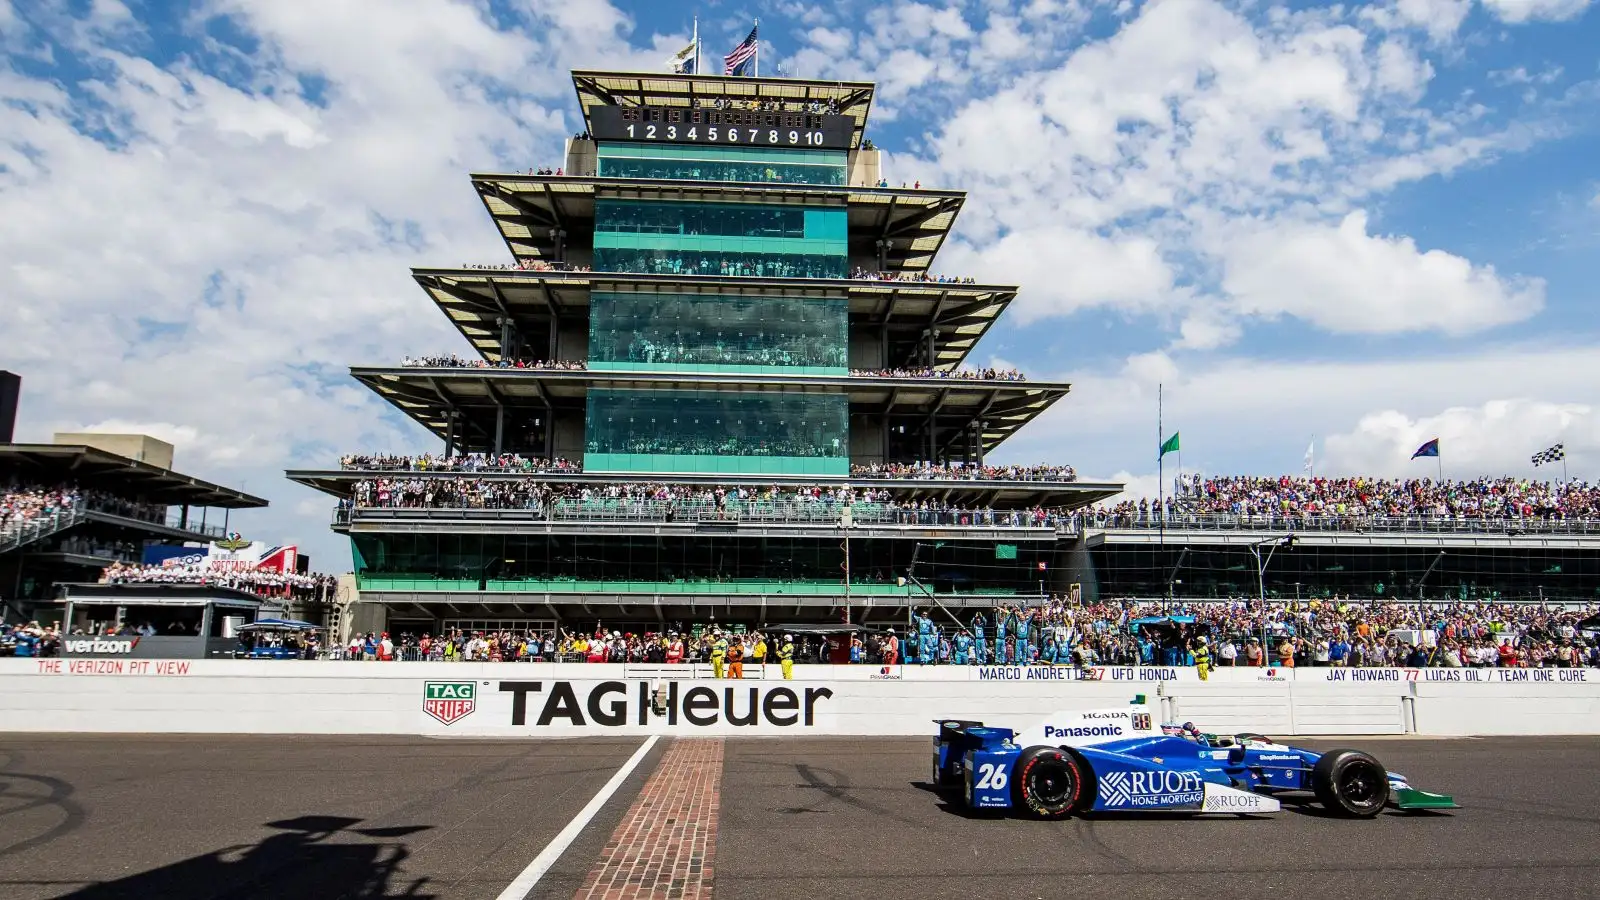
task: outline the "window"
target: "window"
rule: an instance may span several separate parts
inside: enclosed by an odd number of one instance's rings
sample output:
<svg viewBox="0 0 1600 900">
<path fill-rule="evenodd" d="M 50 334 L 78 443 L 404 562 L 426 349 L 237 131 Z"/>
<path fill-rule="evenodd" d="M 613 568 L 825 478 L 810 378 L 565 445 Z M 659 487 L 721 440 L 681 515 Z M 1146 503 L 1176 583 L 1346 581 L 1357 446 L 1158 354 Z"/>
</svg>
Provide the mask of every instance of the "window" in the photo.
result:
<svg viewBox="0 0 1600 900">
<path fill-rule="evenodd" d="M 590 369 L 666 369 L 678 371 L 736 372 L 778 367 L 810 374 L 847 374 L 848 302 L 842 298 L 754 297 L 684 294 L 639 294 L 596 291 L 591 298 L 589 364 Z"/>
<path fill-rule="evenodd" d="M 785 148 L 613 143 L 607 142 L 598 147 L 598 174 L 603 177 L 615 177 L 709 181 L 844 186 L 847 181 L 847 152 L 832 150 L 800 150 Z"/>
<path fill-rule="evenodd" d="M 799 474 L 848 474 L 848 400 L 843 394 L 605 389 L 590 389 L 587 408 L 585 470 L 592 471 L 704 472 Z"/>
</svg>

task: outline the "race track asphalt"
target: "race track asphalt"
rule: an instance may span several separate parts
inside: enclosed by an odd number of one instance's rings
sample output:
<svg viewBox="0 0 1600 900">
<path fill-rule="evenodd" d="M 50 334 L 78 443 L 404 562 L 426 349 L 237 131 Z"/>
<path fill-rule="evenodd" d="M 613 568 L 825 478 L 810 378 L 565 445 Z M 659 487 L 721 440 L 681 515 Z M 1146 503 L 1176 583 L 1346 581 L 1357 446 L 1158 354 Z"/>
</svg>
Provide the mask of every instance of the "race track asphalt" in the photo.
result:
<svg viewBox="0 0 1600 900">
<path fill-rule="evenodd" d="M 1354 740 L 1421 787 L 1454 793 L 1465 807 L 1448 815 L 1386 815 L 1368 823 L 1329 819 L 1312 806 L 1255 819 L 1131 816 L 1054 823 L 970 816 L 925 789 L 931 743 L 926 739 L 750 739 L 727 741 L 714 869 L 717 900 L 848 898 L 1056 898 L 1082 893 L 1119 898 L 1271 897 L 1277 900 L 1332 897 L 1594 897 L 1600 890 L 1600 739 Z M 641 740 L 492 741 L 403 738 L 0 736 L 0 898 L 54 898 L 495 897 L 634 752 Z M 540 884 L 533 896 L 570 898 L 668 743 L 663 740 Z"/>
</svg>

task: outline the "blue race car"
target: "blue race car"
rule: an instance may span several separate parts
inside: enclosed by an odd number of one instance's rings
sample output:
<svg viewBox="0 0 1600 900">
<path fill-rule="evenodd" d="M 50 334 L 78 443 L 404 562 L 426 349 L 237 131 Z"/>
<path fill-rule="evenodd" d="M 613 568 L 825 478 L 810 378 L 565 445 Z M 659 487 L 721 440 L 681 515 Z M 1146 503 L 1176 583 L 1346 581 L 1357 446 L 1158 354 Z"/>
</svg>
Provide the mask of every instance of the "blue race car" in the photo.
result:
<svg viewBox="0 0 1600 900">
<path fill-rule="evenodd" d="M 1138 700 L 1133 707 L 1117 710 L 1059 713 L 1022 733 L 973 721 L 941 720 L 934 746 L 933 784 L 941 790 L 960 791 L 966 807 L 981 810 L 1022 810 L 1041 818 L 1062 818 L 1081 813 L 1146 811 L 1245 814 L 1277 812 L 1281 807 L 1275 793 L 1309 792 L 1333 815 L 1372 819 L 1390 805 L 1405 811 L 1456 808 L 1452 797 L 1415 790 L 1403 776 L 1388 772 L 1373 756 L 1358 750 L 1340 749 L 1321 752 L 1277 744 L 1255 733 L 1226 736 L 1199 733 L 1192 725 L 1151 727 L 1149 711 Z"/>
</svg>

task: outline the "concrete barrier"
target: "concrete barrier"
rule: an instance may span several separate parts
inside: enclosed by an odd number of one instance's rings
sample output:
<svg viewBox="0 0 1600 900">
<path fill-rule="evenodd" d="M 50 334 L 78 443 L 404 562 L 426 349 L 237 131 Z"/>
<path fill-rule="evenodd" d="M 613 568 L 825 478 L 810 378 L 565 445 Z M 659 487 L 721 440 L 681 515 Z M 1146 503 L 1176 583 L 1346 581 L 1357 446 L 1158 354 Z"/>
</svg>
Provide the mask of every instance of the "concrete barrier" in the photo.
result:
<svg viewBox="0 0 1600 900">
<path fill-rule="evenodd" d="M 1226 733 L 1253 731 L 1273 735 L 1360 734 L 1600 734 L 1600 670 L 1218 669 L 1204 682 L 1193 669 L 1142 668 L 952 667 L 797 666 L 795 681 L 781 681 L 777 667 L 741 682 L 709 681 L 694 667 L 563 664 L 421 663 L 94 659 L 2 659 L 0 663 L 0 731 L 80 732 L 413 734 L 524 737 L 608 734 L 929 735 L 935 718 L 967 718 L 1022 729 L 1057 711 L 1119 706 L 1143 693 L 1163 717 Z"/>
</svg>

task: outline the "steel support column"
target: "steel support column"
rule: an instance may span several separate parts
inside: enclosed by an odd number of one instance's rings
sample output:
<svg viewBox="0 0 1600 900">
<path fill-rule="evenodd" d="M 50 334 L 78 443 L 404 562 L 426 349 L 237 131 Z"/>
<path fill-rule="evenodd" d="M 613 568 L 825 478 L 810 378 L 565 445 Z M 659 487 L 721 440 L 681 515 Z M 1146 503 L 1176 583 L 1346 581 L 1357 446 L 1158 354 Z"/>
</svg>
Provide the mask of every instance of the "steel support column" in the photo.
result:
<svg viewBox="0 0 1600 900">
<path fill-rule="evenodd" d="M 505 418 L 505 408 L 503 404 L 497 404 L 496 409 L 495 427 L 493 447 L 493 453 L 497 456 L 503 452 L 503 441 Z"/>
</svg>

